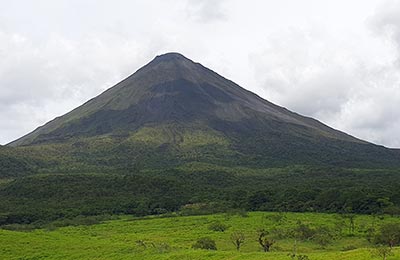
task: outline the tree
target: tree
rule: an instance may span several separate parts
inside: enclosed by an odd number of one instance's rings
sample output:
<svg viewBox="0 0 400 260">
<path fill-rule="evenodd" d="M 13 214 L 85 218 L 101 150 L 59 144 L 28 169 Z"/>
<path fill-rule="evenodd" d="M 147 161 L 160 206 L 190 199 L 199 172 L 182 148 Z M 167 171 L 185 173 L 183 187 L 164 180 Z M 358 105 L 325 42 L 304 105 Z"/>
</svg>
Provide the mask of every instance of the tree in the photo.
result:
<svg viewBox="0 0 400 260">
<path fill-rule="evenodd" d="M 395 246 L 400 244 L 400 224 L 396 223 L 388 223 L 384 225 L 380 227 L 380 229 L 374 240 L 375 243 L 377 244 L 389 246 L 391 249 Z"/>
<path fill-rule="evenodd" d="M 258 241 L 262 248 L 263 248 L 264 252 L 269 252 L 271 247 L 275 242 L 275 240 L 269 238 L 266 236 L 270 233 L 269 232 L 263 229 L 262 229 L 258 231 Z"/>
<path fill-rule="evenodd" d="M 342 217 L 347 220 L 348 220 L 349 224 L 349 232 L 352 236 L 354 234 L 355 228 L 355 224 L 356 214 L 348 213 L 347 214 L 343 214 Z"/>
<path fill-rule="evenodd" d="M 371 252 L 373 256 L 375 256 L 379 257 L 383 260 L 387 260 L 387 257 L 391 255 L 393 255 L 392 248 L 387 246 L 381 245 L 380 246 L 376 246 Z"/>
<path fill-rule="evenodd" d="M 305 241 L 305 240 L 309 240 L 313 238 L 315 234 L 315 230 L 308 225 L 307 224 L 303 224 L 300 220 L 299 222 L 298 220 L 297 225 L 294 231 L 295 232 L 295 236 L 299 239 Z"/>
<path fill-rule="evenodd" d="M 317 232 L 313 238 L 313 241 L 319 245 L 323 248 L 324 248 L 332 242 L 332 237 L 329 233 L 321 232 Z"/>
<path fill-rule="evenodd" d="M 279 225 L 283 224 L 287 219 L 287 218 L 286 214 L 282 212 L 277 212 L 279 213 L 273 214 L 267 217 L 268 218 L 273 221 L 277 223 Z"/>
<path fill-rule="evenodd" d="M 297 241 L 295 240 L 293 248 L 292 253 L 289 253 L 288 256 L 293 260 L 309 260 L 308 256 L 306 255 L 297 254 Z"/>
<path fill-rule="evenodd" d="M 208 229 L 213 231 L 220 232 L 224 232 L 227 228 L 228 230 L 228 226 L 220 222 L 215 222 L 211 223 L 208 227 Z"/>
<path fill-rule="evenodd" d="M 231 234 L 231 240 L 232 242 L 235 246 L 238 251 L 239 251 L 241 246 L 245 241 L 245 236 L 243 232 L 237 231 Z"/>
<path fill-rule="evenodd" d="M 321 226 L 317 228 L 316 227 L 314 236 L 312 238 L 313 241 L 318 244 L 323 248 L 330 244 L 334 239 L 335 237 L 334 233 L 327 227 Z"/>
<path fill-rule="evenodd" d="M 216 244 L 215 241 L 210 238 L 206 237 L 202 237 L 204 238 L 199 238 L 196 242 L 192 247 L 195 249 L 200 249 L 213 250 L 217 250 Z"/>
</svg>

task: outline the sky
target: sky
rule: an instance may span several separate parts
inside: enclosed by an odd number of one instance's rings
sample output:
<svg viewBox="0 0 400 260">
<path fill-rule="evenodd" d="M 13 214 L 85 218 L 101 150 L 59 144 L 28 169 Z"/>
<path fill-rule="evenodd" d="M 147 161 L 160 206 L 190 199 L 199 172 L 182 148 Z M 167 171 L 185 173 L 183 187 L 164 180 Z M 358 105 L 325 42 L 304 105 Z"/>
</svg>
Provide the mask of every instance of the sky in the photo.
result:
<svg viewBox="0 0 400 260">
<path fill-rule="evenodd" d="M 393 148 L 400 148 L 400 0 L 339 0 L 331 1 L 309 0 L 138 0 L 12 0 L 0 0 L 0 144 L 5 144 L 20 137 L 52 119 L 62 115 L 102 92 L 134 72 L 157 55 L 169 52 L 178 52 L 193 60 L 202 64 L 266 99 L 301 114 L 315 118 L 335 128 L 367 141 Z"/>
</svg>

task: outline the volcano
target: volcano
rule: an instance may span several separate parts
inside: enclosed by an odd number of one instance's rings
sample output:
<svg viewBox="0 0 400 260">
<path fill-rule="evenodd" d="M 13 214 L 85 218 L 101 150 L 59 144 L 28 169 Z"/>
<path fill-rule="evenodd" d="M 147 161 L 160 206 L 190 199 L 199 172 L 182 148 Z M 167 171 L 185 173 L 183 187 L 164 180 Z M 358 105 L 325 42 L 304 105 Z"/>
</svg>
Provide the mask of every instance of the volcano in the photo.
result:
<svg viewBox="0 0 400 260">
<path fill-rule="evenodd" d="M 368 166 L 383 166 L 399 165 L 400 157 L 398 152 L 387 148 L 369 143 L 332 128 L 314 119 L 297 114 L 264 99 L 205 67 L 177 53 L 168 53 L 156 57 L 149 63 L 124 80 L 70 112 L 51 121 L 8 145 L 15 147 L 47 147 L 51 145 L 63 148 L 68 155 L 89 164 L 115 166 L 128 165 L 137 167 L 174 166 L 193 161 L 225 165 L 268 167 L 296 164 L 329 165 L 342 165 L 347 167 Z"/>
</svg>

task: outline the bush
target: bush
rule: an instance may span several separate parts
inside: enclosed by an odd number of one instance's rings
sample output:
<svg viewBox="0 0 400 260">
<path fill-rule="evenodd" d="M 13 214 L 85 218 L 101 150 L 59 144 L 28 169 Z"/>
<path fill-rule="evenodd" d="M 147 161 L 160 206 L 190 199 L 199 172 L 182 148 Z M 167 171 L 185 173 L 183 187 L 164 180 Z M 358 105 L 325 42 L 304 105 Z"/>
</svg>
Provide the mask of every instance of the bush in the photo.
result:
<svg viewBox="0 0 400 260">
<path fill-rule="evenodd" d="M 344 247 L 343 246 L 342 251 L 349 251 L 357 249 L 357 246 L 353 245 L 348 245 Z"/>
<path fill-rule="evenodd" d="M 278 213 L 273 214 L 266 217 L 268 219 L 269 219 L 274 222 L 278 224 L 279 225 L 283 224 L 287 219 L 287 218 L 286 214 L 282 212 L 278 212 Z"/>
<path fill-rule="evenodd" d="M 272 228 L 271 231 L 271 233 L 273 233 L 275 238 L 280 239 L 285 239 L 292 236 L 291 232 L 292 231 L 284 228 Z"/>
<path fill-rule="evenodd" d="M 213 250 L 217 250 L 216 244 L 215 241 L 208 237 L 202 237 L 204 238 L 199 238 L 195 244 L 193 244 L 192 248 L 197 249 Z"/>
<path fill-rule="evenodd" d="M 313 238 L 315 234 L 315 230 L 313 229 L 308 225 L 299 222 L 297 226 L 294 231 L 295 233 L 295 237 L 303 241 L 312 239 Z"/>
<path fill-rule="evenodd" d="M 331 243 L 334 239 L 334 235 L 330 230 L 329 228 L 324 227 L 320 227 L 315 230 L 315 233 L 312 239 L 315 243 L 319 244 L 323 248 Z"/>
<path fill-rule="evenodd" d="M 211 223 L 208 227 L 208 229 L 214 231 L 219 232 L 223 232 L 229 228 L 228 226 L 220 222 L 215 222 Z"/>
<path fill-rule="evenodd" d="M 371 251 L 372 256 L 374 257 L 378 257 L 385 260 L 389 257 L 387 256 L 391 256 L 393 255 L 392 248 L 384 245 L 376 245 Z"/>
<path fill-rule="evenodd" d="M 337 236 L 334 231 L 333 231 L 329 228 L 324 226 L 312 227 L 306 224 L 299 222 L 297 226 L 294 231 L 295 237 L 303 241 L 307 241 L 311 240 L 316 243 L 323 247 L 327 246 L 329 244 L 334 240 L 338 237 Z"/>
<path fill-rule="evenodd" d="M 386 224 L 381 226 L 379 232 L 375 237 L 374 241 L 376 244 L 385 245 L 389 246 L 391 248 L 400 245 L 400 224 L 396 223 L 388 223 Z"/>
<path fill-rule="evenodd" d="M 169 244 L 167 243 L 155 243 L 150 241 L 138 240 L 137 239 L 136 243 L 138 246 L 145 250 L 149 248 L 153 248 L 151 249 L 156 250 L 157 253 L 163 253 L 170 252 L 171 250 L 171 248 Z"/>
</svg>

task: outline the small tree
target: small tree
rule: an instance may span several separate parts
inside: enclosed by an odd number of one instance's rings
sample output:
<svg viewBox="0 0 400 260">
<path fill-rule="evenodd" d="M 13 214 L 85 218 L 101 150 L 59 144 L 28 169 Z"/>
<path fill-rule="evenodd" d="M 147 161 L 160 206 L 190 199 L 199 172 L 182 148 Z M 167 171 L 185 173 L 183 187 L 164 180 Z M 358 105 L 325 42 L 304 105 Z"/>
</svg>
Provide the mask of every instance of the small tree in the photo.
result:
<svg viewBox="0 0 400 260">
<path fill-rule="evenodd" d="M 313 239 L 313 241 L 319 245 L 323 248 L 324 248 L 332 242 L 332 238 L 329 234 L 325 233 L 316 233 L 316 234 Z"/>
<path fill-rule="evenodd" d="M 327 227 L 322 226 L 315 229 L 315 233 L 313 237 L 312 238 L 313 241 L 318 244 L 323 248 L 324 248 L 328 245 L 333 241 L 335 237 L 332 231 Z"/>
<path fill-rule="evenodd" d="M 297 254 L 297 241 L 295 240 L 292 252 L 287 255 L 293 260 L 309 260 L 308 256 L 306 255 L 301 255 Z"/>
<path fill-rule="evenodd" d="M 192 248 L 197 249 L 213 250 L 217 250 L 216 244 L 215 241 L 210 238 L 206 237 L 203 237 L 198 239 L 195 244 L 193 244 Z"/>
<path fill-rule="evenodd" d="M 245 241 L 245 236 L 243 232 L 235 231 L 237 232 L 232 233 L 231 236 L 231 240 L 232 242 L 235 246 L 238 251 L 239 251 L 241 246 Z"/>
<path fill-rule="evenodd" d="M 346 220 L 348 220 L 349 226 L 349 232 L 352 236 L 354 234 L 355 230 L 355 224 L 356 214 L 348 213 L 347 214 L 343 214 L 342 217 Z"/>
<path fill-rule="evenodd" d="M 266 217 L 279 225 L 283 224 L 287 219 L 287 218 L 286 214 L 282 212 L 278 212 L 278 213 L 273 214 L 269 216 Z"/>
<path fill-rule="evenodd" d="M 377 244 L 384 245 L 390 246 L 388 247 L 392 248 L 395 246 L 400 244 L 400 224 L 396 223 L 388 223 L 380 227 L 379 233 L 375 236 L 374 242 Z"/>
<path fill-rule="evenodd" d="M 296 228 L 294 229 L 295 237 L 303 241 L 309 240 L 313 238 L 315 234 L 315 230 L 308 225 L 307 224 L 303 224 L 300 220 L 299 222 L 298 220 Z"/>
<path fill-rule="evenodd" d="M 215 222 L 211 223 L 208 227 L 208 229 L 213 231 L 220 232 L 224 232 L 227 228 L 228 230 L 228 226 L 220 222 Z"/>
<path fill-rule="evenodd" d="M 258 241 L 262 248 L 263 248 L 264 252 L 269 252 L 271 247 L 275 242 L 276 241 L 266 236 L 270 233 L 263 229 L 262 229 L 258 231 Z"/>
<path fill-rule="evenodd" d="M 387 246 L 381 245 L 380 246 L 376 246 L 371 252 L 373 256 L 379 257 L 383 260 L 387 260 L 388 256 L 389 256 L 393 255 L 392 248 Z"/>
</svg>

